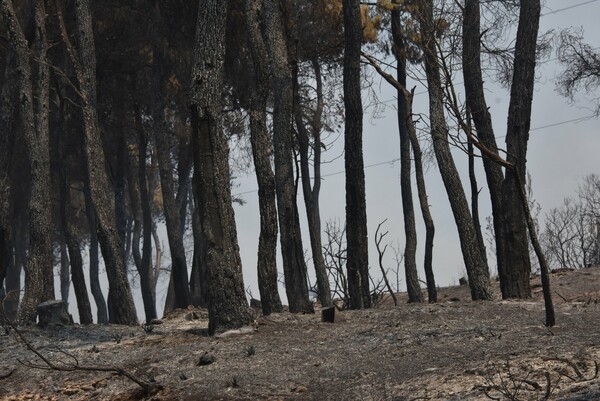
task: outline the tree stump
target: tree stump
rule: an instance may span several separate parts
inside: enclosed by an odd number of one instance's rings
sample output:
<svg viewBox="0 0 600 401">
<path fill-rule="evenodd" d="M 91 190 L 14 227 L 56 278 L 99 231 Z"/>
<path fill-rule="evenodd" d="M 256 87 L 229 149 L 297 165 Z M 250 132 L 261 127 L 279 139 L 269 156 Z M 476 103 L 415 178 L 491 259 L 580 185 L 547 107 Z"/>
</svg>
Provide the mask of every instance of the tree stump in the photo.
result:
<svg viewBox="0 0 600 401">
<path fill-rule="evenodd" d="M 67 306 L 66 303 L 60 300 L 54 300 L 45 302 L 38 305 L 37 309 L 39 321 L 38 322 L 38 326 L 43 328 L 49 325 L 69 325 L 73 324 L 73 321 L 67 310 Z"/>
<path fill-rule="evenodd" d="M 334 306 L 330 307 L 322 308 L 321 312 L 322 318 L 322 322 L 333 323 L 340 323 L 345 321 L 345 319 L 341 312 Z"/>
</svg>

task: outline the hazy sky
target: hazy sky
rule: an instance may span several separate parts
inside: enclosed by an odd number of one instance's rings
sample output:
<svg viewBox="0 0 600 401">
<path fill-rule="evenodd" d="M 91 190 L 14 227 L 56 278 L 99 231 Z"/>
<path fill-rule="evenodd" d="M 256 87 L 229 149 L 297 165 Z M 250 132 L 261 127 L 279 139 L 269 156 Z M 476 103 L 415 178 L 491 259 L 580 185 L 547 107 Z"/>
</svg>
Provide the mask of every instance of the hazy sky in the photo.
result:
<svg viewBox="0 0 600 401">
<path fill-rule="evenodd" d="M 599 151 L 600 147 L 599 121 L 594 118 L 585 119 L 593 114 L 591 96 L 579 93 L 573 105 L 555 91 L 556 77 L 563 67 L 557 64 L 554 52 L 548 60 L 538 64 L 528 156 L 528 169 L 532 178 L 534 196 L 543 209 L 540 217 L 551 208 L 560 206 L 564 197 L 573 195 L 585 174 L 600 173 Z M 399 158 L 399 141 L 394 103 L 394 94 L 388 84 L 377 79 L 376 86 L 381 88 L 380 99 L 386 101 L 384 110 L 380 109 L 375 117 L 373 107 L 366 109 L 364 123 L 364 163 L 366 180 L 370 265 L 374 272 L 379 271 L 374 240 L 376 226 L 386 218 L 387 242 L 404 244 L 399 179 L 399 163 L 385 163 Z M 455 283 L 465 272 L 456 229 L 445 191 L 437 167 L 432 165 L 426 174 L 427 188 L 436 231 L 433 262 L 437 282 L 440 286 Z M 237 178 L 238 186 L 233 192 L 242 196 L 247 203 L 242 206 L 236 205 L 235 211 L 246 286 L 250 287 L 255 297 L 259 296 L 256 281 L 256 259 L 259 231 L 258 205 L 255 175 Z M 597 26 L 600 13 L 600 0 L 547 0 L 543 8 L 540 33 L 570 27 L 583 27 L 586 41 L 594 47 L 600 48 L 600 37 Z M 345 210 L 343 157 L 324 166 L 321 199 L 321 212 L 323 224 L 330 219 L 344 220 Z M 493 84 L 489 77 L 486 83 L 488 104 L 493 115 L 495 132 L 499 146 L 504 147 L 509 91 Z M 483 188 L 480 199 L 482 225 L 491 213 L 483 169 L 478 162 L 479 186 Z M 422 262 L 424 231 L 415 188 L 414 191 L 418 233 L 418 261 L 420 276 L 424 281 Z M 463 180 L 468 189 L 466 156 L 458 151 L 454 153 L 457 166 L 463 174 Z M 428 114 L 427 94 L 415 96 L 414 112 Z M 339 136 L 338 144 L 324 155 L 324 159 L 333 158 L 343 150 L 343 137 Z M 305 211 L 300 190 L 299 199 L 301 218 L 305 228 Z M 303 233 L 304 248 L 311 249 L 306 228 Z M 417 84 L 417 93 L 424 91 L 424 86 L 416 82 L 408 83 L 409 88 Z M 388 251 L 387 267 L 393 266 L 392 252 Z M 458 88 L 463 85 L 460 75 L 456 80 Z M 309 272 L 313 270 L 312 262 L 308 261 Z M 285 297 L 285 290 L 280 287 L 280 294 Z M 490 267 L 496 269 L 491 260 Z"/>
</svg>

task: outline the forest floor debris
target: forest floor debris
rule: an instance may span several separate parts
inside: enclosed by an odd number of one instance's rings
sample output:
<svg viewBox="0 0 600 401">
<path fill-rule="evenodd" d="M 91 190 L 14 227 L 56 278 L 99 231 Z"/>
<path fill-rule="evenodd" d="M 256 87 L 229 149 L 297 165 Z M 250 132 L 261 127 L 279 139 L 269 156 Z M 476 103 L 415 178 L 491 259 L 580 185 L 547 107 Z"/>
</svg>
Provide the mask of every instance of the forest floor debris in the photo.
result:
<svg viewBox="0 0 600 401">
<path fill-rule="evenodd" d="M 35 356 L 12 333 L 0 335 L 0 400 L 310 400 L 488 400 L 492 398 L 528 400 L 600 400 L 600 379 L 597 372 L 600 359 L 600 268 L 555 272 L 551 276 L 556 305 L 557 326 L 546 328 L 539 278 L 533 278 L 534 299 L 521 301 L 505 300 L 471 302 L 467 286 L 440 288 L 438 304 L 401 304 L 395 308 L 390 300 L 373 309 L 343 312 L 344 321 L 335 324 L 321 322 L 320 313 L 301 315 L 285 313 L 258 318 L 258 330 L 219 338 L 207 336 L 206 312 L 194 311 L 201 319 L 187 319 L 190 310 L 181 310 L 166 317 L 150 331 L 137 327 L 109 325 L 69 326 L 40 329 L 36 327 L 21 328 L 22 334 L 47 357 L 60 363 L 61 359 L 75 357 L 81 364 L 118 367 L 154 380 L 163 388 L 156 394 L 145 396 L 138 385 L 122 376 L 110 373 L 66 372 L 28 368 L 26 362 L 37 362 Z M 212 363 L 200 363 L 209 354 Z M 399 294 L 399 299 L 405 302 L 406 294 Z"/>
</svg>

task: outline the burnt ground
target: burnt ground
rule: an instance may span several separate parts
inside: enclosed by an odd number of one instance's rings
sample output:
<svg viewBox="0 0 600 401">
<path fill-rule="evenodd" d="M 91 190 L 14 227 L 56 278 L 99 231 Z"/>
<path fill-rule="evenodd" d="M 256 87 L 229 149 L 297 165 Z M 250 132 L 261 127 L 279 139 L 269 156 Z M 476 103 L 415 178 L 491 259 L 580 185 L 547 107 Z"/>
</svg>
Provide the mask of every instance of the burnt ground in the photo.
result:
<svg viewBox="0 0 600 401">
<path fill-rule="evenodd" d="M 177 311 L 147 334 L 142 328 L 106 325 L 58 327 L 42 330 L 35 327 L 21 328 L 22 334 L 50 360 L 69 368 L 77 361 L 80 366 L 121 368 L 162 388 L 156 392 L 144 395 L 139 385 L 117 373 L 44 370 L 25 365 L 41 363 L 13 334 L 0 333 L 0 400 L 7 400 L 397 400 L 556 400 L 569 401 L 600 400 L 600 384 L 596 362 L 600 362 L 600 267 L 585 270 L 556 272 L 551 275 L 558 324 L 550 329 L 544 326 L 544 312 L 538 278 L 533 279 L 535 295 L 531 301 L 470 302 L 468 286 L 441 288 L 439 304 L 402 304 L 395 308 L 389 300 L 374 309 L 343 312 L 343 323 L 321 323 L 319 313 L 312 315 L 279 314 L 258 318 L 258 329 L 254 332 L 220 338 L 206 337 L 206 313 L 196 310 L 199 319 L 189 321 L 190 311 Z M 215 358 L 213 363 L 198 366 L 202 355 Z M 399 294 L 403 303 L 406 294 Z"/>
</svg>

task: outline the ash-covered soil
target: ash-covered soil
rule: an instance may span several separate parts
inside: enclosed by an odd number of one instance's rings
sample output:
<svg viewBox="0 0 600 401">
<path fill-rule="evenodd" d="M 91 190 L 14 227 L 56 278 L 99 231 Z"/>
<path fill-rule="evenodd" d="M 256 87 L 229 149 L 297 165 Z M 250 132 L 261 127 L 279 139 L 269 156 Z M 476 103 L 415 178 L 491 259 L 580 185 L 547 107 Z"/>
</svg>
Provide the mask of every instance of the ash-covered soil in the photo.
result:
<svg viewBox="0 0 600 401">
<path fill-rule="evenodd" d="M 258 330 L 216 339 L 206 336 L 206 313 L 194 310 L 199 319 L 188 320 L 191 311 L 177 311 L 148 333 L 141 328 L 107 325 L 56 327 L 43 330 L 35 327 L 20 328 L 23 336 L 52 362 L 69 370 L 72 366 L 123 369 L 156 389 L 145 395 L 138 384 L 118 373 L 95 371 L 66 371 L 46 370 L 30 366 L 44 364 L 12 333 L 0 332 L 0 400 L 396 400 L 554 400 L 571 401 L 600 400 L 600 380 L 596 371 L 600 358 L 600 268 L 553 273 L 551 277 L 558 325 L 550 329 L 544 326 L 544 311 L 538 279 L 533 279 L 535 295 L 531 301 L 470 302 L 468 287 L 441 288 L 439 304 L 405 304 L 406 294 L 400 294 L 401 305 L 395 307 L 389 300 L 374 309 L 343 312 L 344 322 L 322 324 L 319 313 L 312 315 L 279 314 L 258 318 Z"/>
</svg>

